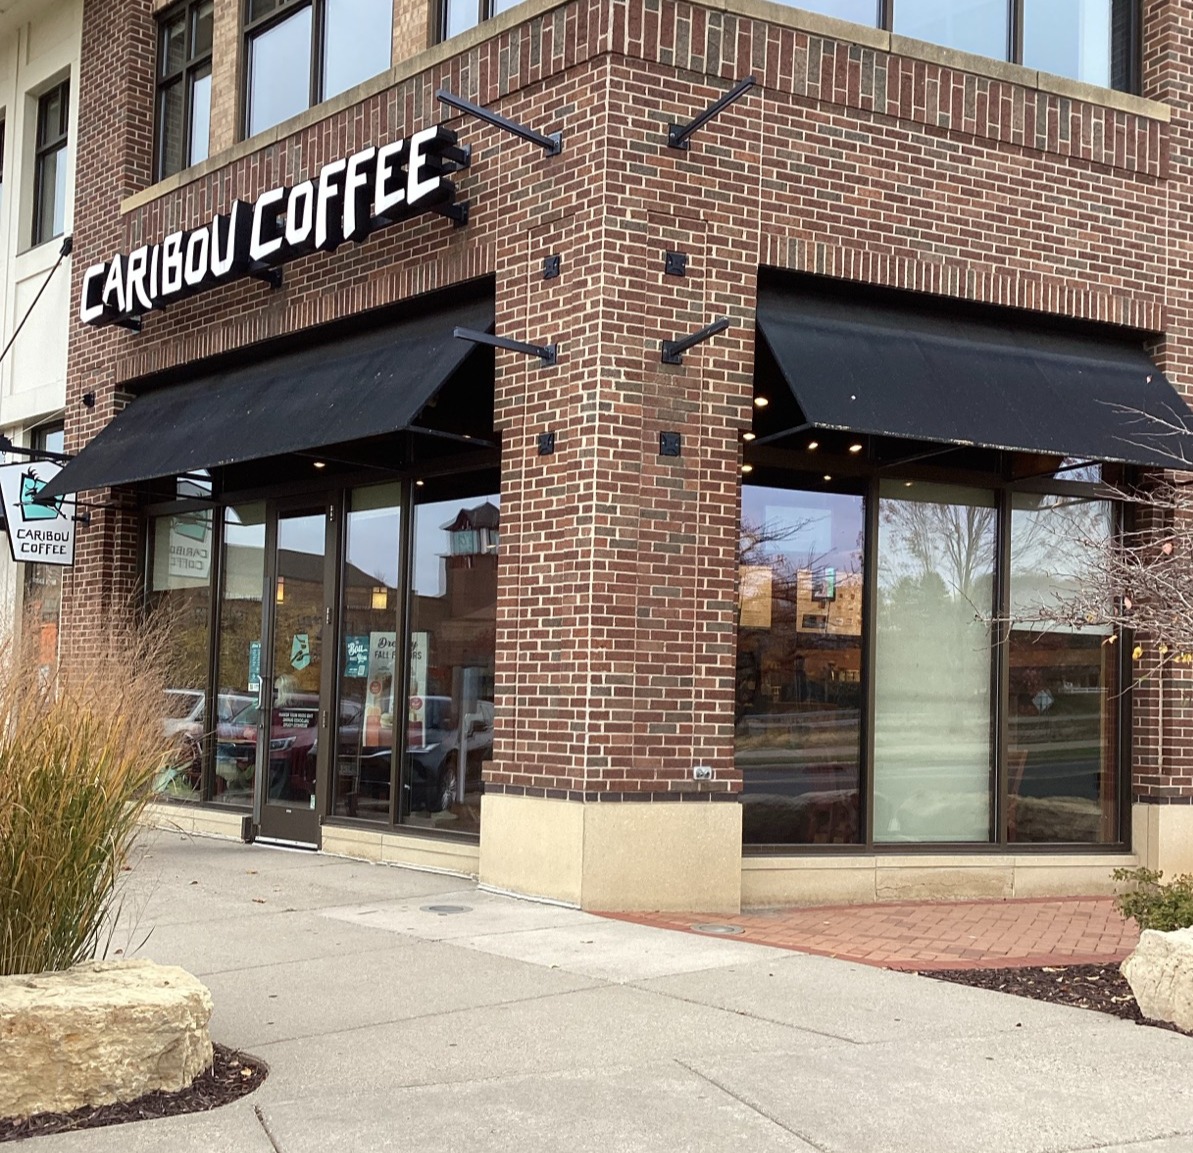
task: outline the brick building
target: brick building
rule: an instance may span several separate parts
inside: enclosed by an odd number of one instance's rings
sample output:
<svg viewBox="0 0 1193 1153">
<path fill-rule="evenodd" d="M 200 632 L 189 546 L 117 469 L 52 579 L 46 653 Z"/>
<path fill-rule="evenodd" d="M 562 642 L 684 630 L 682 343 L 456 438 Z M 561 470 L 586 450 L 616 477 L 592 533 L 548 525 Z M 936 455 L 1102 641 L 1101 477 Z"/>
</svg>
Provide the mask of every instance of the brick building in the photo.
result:
<svg viewBox="0 0 1193 1153">
<path fill-rule="evenodd" d="M 139 587 L 185 608 L 178 688 L 202 695 L 192 766 L 162 788 L 170 819 L 195 827 L 470 872 L 491 886 L 602 908 L 724 909 L 794 900 L 1091 891 L 1120 863 L 1193 868 L 1193 792 L 1183 671 L 1143 692 L 1107 633 L 1032 628 L 1032 607 L 1073 586 L 1120 515 L 1105 485 L 1167 460 L 1140 414 L 1172 414 L 1193 370 L 1188 279 L 1193 19 L 1169 2 L 938 4 L 820 2 L 820 13 L 756 0 L 533 0 L 511 7 L 315 0 L 84 0 L 65 441 L 76 457 L 55 484 L 93 506 L 64 589 L 63 659 L 96 660 L 118 608 Z M 674 147 L 668 138 L 749 75 L 757 80 Z M 441 89 L 532 130 L 530 139 L 440 98 Z"/>
</svg>

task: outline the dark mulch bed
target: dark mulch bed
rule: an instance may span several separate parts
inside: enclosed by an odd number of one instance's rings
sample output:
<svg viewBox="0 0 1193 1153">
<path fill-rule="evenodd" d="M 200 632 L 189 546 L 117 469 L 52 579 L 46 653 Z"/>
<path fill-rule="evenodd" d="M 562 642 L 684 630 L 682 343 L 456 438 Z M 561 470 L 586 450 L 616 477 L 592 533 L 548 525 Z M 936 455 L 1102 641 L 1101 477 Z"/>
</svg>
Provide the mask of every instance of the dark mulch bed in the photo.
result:
<svg viewBox="0 0 1193 1153">
<path fill-rule="evenodd" d="M 214 1044 L 214 1065 L 188 1088 L 174 1093 L 154 1092 L 134 1101 L 98 1106 L 85 1106 L 68 1113 L 41 1113 L 24 1120 L 0 1119 L 0 1143 L 30 1137 L 210 1110 L 229 1103 L 250 1093 L 262 1084 L 268 1073 L 266 1065 L 254 1057 Z"/>
<path fill-rule="evenodd" d="M 1067 1005 L 1099 1011 L 1144 1024 L 1184 1033 L 1169 1023 L 1150 1020 L 1143 1016 L 1126 980 L 1115 963 L 1041 967 L 957 970 L 922 970 L 921 976 Z"/>
</svg>

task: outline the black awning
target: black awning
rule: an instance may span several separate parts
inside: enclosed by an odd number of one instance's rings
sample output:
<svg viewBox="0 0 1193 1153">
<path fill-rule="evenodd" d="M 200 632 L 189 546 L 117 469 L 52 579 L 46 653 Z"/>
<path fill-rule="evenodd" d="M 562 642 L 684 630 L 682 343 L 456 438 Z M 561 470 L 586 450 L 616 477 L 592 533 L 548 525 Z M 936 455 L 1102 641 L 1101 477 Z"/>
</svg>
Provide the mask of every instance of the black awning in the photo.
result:
<svg viewBox="0 0 1193 1153">
<path fill-rule="evenodd" d="M 833 299 L 800 292 L 762 291 L 759 297 L 757 323 L 809 427 L 1159 467 L 1178 467 L 1182 459 L 1193 460 L 1193 413 L 1137 343 L 1031 328 L 876 303 Z"/>
<path fill-rule="evenodd" d="M 137 397 L 76 456 L 43 490 L 46 497 L 125 484 L 328 446 L 408 429 L 434 395 L 461 365 L 474 345 L 452 336 L 455 325 L 488 331 L 494 322 L 491 300 L 404 321 L 384 329 L 306 349 L 160 389 Z"/>
</svg>

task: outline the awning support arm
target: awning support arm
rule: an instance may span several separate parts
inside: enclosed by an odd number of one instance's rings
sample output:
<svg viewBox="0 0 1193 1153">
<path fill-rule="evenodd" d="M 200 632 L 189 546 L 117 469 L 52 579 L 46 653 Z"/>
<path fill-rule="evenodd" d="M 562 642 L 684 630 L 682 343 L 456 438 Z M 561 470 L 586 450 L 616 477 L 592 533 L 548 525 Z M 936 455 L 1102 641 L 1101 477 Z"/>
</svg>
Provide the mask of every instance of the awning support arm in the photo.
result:
<svg viewBox="0 0 1193 1153">
<path fill-rule="evenodd" d="M 476 343 L 483 344 L 536 357 L 542 361 L 544 366 L 554 366 L 557 362 L 557 345 L 553 343 L 544 346 L 521 342 L 472 329 L 456 326 L 453 330 L 453 337 Z"/>
<path fill-rule="evenodd" d="M 662 363 L 677 365 L 682 363 L 682 354 L 696 345 L 729 328 L 731 320 L 723 317 L 706 326 L 695 333 L 676 341 L 669 341 L 665 340 L 660 342 Z"/>
<path fill-rule="evenodd" d="M 438 100 L 452 107 L 472 115 L 485 122 L 543 148 L 546 156 L 555 156 L 560 154 L 562 146 L 562 133 L 545 135 L 455 95 L 445 89 L 439 89 L 436 94 Z"/>
<path fill-rule="evenodd" d="M 672 122 L 669 126 L 667 143 L 668 147 L 681 150 L 688 150 L 690 146 L 688 140 L 694 133 L 715 117 L 729 105 L 738 99 L 756 83 L 756 78 L 751 75 L 739 82 L 690 123 L 683 125 Z"/>
</svg>

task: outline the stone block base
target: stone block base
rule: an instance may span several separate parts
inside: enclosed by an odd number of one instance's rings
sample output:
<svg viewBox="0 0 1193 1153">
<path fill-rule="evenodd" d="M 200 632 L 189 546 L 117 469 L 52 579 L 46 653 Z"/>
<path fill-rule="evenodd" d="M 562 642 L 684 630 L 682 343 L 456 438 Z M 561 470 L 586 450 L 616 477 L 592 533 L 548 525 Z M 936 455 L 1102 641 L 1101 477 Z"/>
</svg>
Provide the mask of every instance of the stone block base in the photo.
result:
<svg viewBox="0 0 1193 1153">
<path fill-rule="evenodd" d="M 4 1075 L 0 1076 L 0 1117 L 26 1117 L 37 1113 L 68 1111 L 82 1106 L 132 1100 L 155 1090 L 173 1091 L 186 1087 L 212 1064 L 213 1054 L 208 1028 L 213 1005 L 207 988 L 183 969 L 135 960 L 86 963 L 62 972 L 0 978 L 0 1051 Z"/>
<path fill-rule="evenodd" d="M 586 803 L 487 793 L 482 800 L 480 882 L 493 888 L 556 900 L 585 909 L 608 911 L 670 911 L 732 913 L 741 909 L 741 807 L 733 802 L 632 802 Z"/>
</svg>

